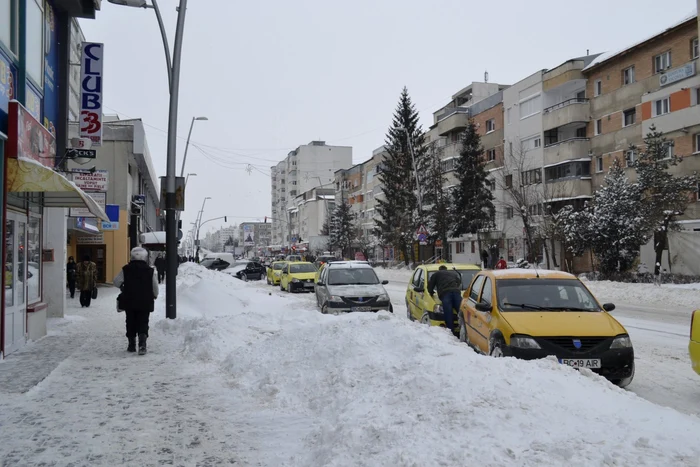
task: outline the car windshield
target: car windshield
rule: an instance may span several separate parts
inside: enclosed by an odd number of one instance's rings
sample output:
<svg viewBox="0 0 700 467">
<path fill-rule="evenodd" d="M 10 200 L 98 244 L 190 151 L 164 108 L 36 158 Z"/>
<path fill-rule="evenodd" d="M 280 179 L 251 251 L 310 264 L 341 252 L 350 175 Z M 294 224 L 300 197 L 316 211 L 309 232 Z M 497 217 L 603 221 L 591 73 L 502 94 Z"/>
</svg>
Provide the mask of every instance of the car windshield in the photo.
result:
<svg viewBox="0 0 700 467">
<path fill-rule="evenodd" d="M 379 281 L 374 270 L 370 268 L 354 269 L 346 268 L 348 269 L 338 269 L 329 271 L 328 285 L 367 285 L 378 284 Z"/>
<path fill-rule="evenodd" d="M 479 270 L 461 269 L 454 269 L 460 273 L 462 280 L 462 284 L 461 289 L 466 290 L 470 285 L 473 278 Z M 432 271 L 428 273 L 428 282 L 432 277 L 437 271 Z"/>
<path fill-rule="evenodd" d="M 496 291 L 499 308 L 504 312 L 515 311 L 531 311 L 536 310 L 565 312 L 569 311 L 578 312 L 595 312 L 602 311 L 594 298 L 586 288 L 576 279 L 498 279 L 496 283 Z"/>
<path fill-rule="evenodd" d="M 298 273 L 307 273 L 316 272 L 316 269 L 313 264 L 293 264 L 291 265 L 290 266 L 290 272 L 291 274 Z"/>
<path fill-rule="evenodd" d="M 276 263 L 272 265 L 273 270 L 282 270 L 286 265 L 286 263 Z"/>
</svg>

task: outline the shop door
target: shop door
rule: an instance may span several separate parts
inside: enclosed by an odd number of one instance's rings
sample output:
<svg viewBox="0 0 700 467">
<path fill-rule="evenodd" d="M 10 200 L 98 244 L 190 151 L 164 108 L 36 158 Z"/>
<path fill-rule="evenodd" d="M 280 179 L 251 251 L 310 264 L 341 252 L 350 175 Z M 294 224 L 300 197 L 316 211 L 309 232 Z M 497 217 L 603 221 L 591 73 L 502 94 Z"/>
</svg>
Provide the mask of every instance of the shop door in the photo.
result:
<svg viewBox="0 0 700 467">
<path fill-rule="evenodd" d="M 26 234 L 27 218 L 23 215 L 8 211 L 6 225 L 6 245 L 7 253 L 5 267 L 5 353 L 9 354 L 21 348 L 26 343 L 26 287 L 27 279 Z"/>
</svg>

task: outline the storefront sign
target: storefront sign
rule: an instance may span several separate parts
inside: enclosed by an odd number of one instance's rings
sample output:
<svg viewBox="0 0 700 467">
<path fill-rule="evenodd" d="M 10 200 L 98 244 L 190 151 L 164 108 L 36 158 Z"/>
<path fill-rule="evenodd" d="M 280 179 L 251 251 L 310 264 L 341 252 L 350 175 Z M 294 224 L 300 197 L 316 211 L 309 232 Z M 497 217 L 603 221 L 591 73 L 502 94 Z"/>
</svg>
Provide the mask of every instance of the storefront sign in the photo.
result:
<svg viewBox="0 0 700 467">
<path fill-rule="evenodd" d="M 70 208 L 69 217 L 75 217 L 94 218 L 95 216 L 86 208 Z M 106 193 L 102 192 L 94 192 L 92 193 L 87 193 L 100 207 L 104 212 L 106 205 Z"/>
<path fill-rule="evenodd" d="M 43 125 L 56 137 L 56 127 L 59 116 L 59 95 L 57 81 L 59 69 L 58 64 L 58 55 L 59 49 L 58 45 L 57 22 L 60 19 L 55 14 L 54 8 L 50 2 L 45 2 L 45 45 L 44 74 Z"/>
<path fill-rule="evenodd" d="M 103 90 L 103 57 L 104 45 L 100 43 L 96 43 L 82 42 L 81 70 L 81 93 L 80 100 L 81 104 L 80 111 L 80 136 L 89 138 L 94 146 L 100 146 L 102 139 L 102 116 L 103 98 L 102 94 Z"/>
<path fill-rule="evenodd" d="M 75 229 L 83 231 L 90 233 L 98 233 L 99 229 L 97 225 L 97 218 L 89 218 L 79 217 L 75 219 Z"/>
<path fill-rule="evenodd" d="M 102 221 L 101 224 L 101 230 L 106 231 L 114 231 L 119 230 L 119 222 L 108 222 Z"/>
<path fill-rule="evenodd" d="M 31 84 L 27 84 L 26 89 L 26 108 L 37 121 L 41 122 L 41 107 L 42 99 L 41 95 L 37 92 Z"/>
<path fill-rule="evenodd" d="M 104 235 L 101 231 L 100 234 L 96 235 L 88 236 L 77 236 L 76 239 L 77 244 L 82 245 L 95 245 L 104 244 Z"/>
<path fill-rule="evenodd" d="M 35 160 L 46 167 L 53 168 L 56 154 L 56 145 L 54 136 L 20 104 L 16 101 L 9 102 L 9 120 L 8 131 L 10 137 L 7 144 L 8 157 L 15 158 L 21 157 Z"/>
<path fill-rule="evenodd" d="M 691 77 L 695 75 L 696 71 L 695 61 L 688 63 L 683 66 L 670 71 L 663 74 L 659 77 L 660 86 L 665 86 L 682 80 Z"/>
<path fill-rule="evenodd" d="M 85 169 L 72 169 L 73 178 L 73 182 L 81 189 L 86 192 L 105 192 L 108 190 L 109 174 L 109 170 L 96 170 L 92 171 Z"/>
<path fill-rule="evenodd" d="M 9 112 L 9 103 L 15 96 L 16 71 L 15 71 L 10 62 L 0 50 L 0 131 L 6 132 L 7 128 L 7 119 Z"/>
</svg>

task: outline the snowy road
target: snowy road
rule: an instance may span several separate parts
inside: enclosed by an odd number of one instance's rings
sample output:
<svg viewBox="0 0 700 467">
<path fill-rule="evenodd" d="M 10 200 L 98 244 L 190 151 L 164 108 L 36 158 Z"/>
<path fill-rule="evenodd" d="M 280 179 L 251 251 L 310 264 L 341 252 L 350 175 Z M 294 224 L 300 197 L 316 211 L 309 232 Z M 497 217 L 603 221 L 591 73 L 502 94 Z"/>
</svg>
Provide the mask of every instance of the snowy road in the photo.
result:
<svg viewBox="0 0 700 467">
<path fill-rule="evenodd" d="M 686 413 L 700 415 L 700 377 L 692 371 L 688 354 L 689 326 L 692 309 L 682 305 L 659 305 L 623 303 L 607 297 L 605 293 L 610 293 L 610 288 L 604 287 L 599 295 L 596 289 L 596 283 L 587 283 L 602 302 L 614 302 L 617 307 L 612 313 L 627 329 L 634 344 L 636 371 L 634 382 L 626 389 L 652 402 L 673 408 Z M 395 314 L 406 317 L 405 295 L 410 273 L 406 271 L 387 271 L 376 269 L 380 278 L 390 280 L 389 284 L 385 286 L 391 297 Z M 620 293 L 616 296 L 631 297 L 631 293 L 623 294 Z M 698 308 L 700 308 L 700 290 L 698 293 Z M 691 291 L 683 290 L 681 292 L 688 295 Z"/>
</svg>

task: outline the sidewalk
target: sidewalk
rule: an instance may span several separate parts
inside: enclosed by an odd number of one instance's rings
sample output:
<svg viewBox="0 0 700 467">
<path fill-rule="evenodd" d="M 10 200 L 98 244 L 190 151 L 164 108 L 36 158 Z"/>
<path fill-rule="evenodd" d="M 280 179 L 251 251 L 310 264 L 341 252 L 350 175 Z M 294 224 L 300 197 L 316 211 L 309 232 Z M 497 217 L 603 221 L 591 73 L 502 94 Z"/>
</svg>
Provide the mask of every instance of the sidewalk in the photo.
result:
<svg viewBox="0 0 700 467">
<path fill-rule="evenodd" d="M 231 384 L 222 380 L 212 366 L 185 362 L 179 356 L 182 343 L 162 335 L 152 325 L 148 356 L 127 353 L 123 313 L 117 313 L 114 305 L 117 289 L 102 289 L 90 308 L 81 309 L 77 300 L 69 302 L 66 319 L 51 320 L 49 336 L 8 357 L 0 366 L 0 463 L 3 467 L 48 465 L 59 466 L 183 465 L 190 466 L 244 465 L 236 455 L 236 431 L 245 431 L 246 421 L 227 420 L 237 409 L 221 396 L 221 387 Z M 153 313 L 151 323 L 160 319 Z"/>
</svg>

